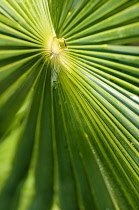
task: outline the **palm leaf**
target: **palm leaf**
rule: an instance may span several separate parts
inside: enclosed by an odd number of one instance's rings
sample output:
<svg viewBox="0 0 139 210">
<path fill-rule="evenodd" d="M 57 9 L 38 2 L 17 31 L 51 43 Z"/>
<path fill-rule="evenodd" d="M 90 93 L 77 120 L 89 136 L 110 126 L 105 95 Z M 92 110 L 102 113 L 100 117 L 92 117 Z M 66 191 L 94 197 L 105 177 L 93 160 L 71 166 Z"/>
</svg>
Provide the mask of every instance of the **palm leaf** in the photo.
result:
<svg viewBox="0 0 139 210">
<path fill-rule="evenodd" d="M 138 209 L 138 195 L 139 185 L 138 174 L 139 106 L 139 69 L 139 48 L 137 44 L 139 40 L 139 5 L 138 0 L 93 0 L 23 0 L 0 0 L 0 7 L 1 30 L 0 41 L 1 50 L 0 61 L 0 150 L 1 173 L 0 178 L 1 191 L 0 198 L 0 209 L 5 210 L 30 210 L 63 209 L 70 210 L 78 209 L 82 210 L 95 209 Z"/>
</svg>

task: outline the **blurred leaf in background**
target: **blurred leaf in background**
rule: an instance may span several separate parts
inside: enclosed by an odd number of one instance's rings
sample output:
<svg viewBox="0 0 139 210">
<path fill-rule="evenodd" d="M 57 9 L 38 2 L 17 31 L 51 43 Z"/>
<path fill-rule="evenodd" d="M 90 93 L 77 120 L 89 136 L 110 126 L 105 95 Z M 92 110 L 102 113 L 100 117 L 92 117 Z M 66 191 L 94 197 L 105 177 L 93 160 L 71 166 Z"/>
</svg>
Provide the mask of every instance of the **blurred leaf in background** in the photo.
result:
<svg viewBox="0 0 139 210">
<path fill-rule="evenodd" d="M 139 139 L 139 46 L 135 46 L 139 44 L 139 0 L 15 0 L 0 0 L 0 33 L 0 104 L 0 210 L 104 210 L 120 209 L 124 210 L 139 209 L 139 190 L 138 167 L 139 159 L 138 155 Z"/>
</svg>

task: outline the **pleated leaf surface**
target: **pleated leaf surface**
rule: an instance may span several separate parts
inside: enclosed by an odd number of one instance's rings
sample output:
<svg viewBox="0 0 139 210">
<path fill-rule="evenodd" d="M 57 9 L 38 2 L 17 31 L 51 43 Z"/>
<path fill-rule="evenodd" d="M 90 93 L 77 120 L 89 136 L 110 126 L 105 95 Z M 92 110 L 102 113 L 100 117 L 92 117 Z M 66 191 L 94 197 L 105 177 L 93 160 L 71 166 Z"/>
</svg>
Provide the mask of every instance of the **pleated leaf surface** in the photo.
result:
<svg viewBox="0 0 139 210">
<path fill-rule="evenodd" d="M 0 0 L 0 107 L 0 210 L 108 210 L 119 209 L 124 210 L 139 209 L 139 170 L 138 166 L 139 162 L 139 48 L 139 0 L 16 0 Z"/>
</svg>

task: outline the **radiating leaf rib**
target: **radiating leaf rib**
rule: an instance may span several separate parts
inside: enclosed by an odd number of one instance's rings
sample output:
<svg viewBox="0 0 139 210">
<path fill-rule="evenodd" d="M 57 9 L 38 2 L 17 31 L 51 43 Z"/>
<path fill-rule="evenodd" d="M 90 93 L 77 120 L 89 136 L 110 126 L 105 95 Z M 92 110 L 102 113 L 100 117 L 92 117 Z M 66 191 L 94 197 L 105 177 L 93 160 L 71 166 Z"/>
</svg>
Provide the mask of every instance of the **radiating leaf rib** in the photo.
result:
<svg viewBox="0 0 139 210">
<path fill-rule="evenodd" d="M 93 49 L 91 50 L 97 51 L 101 50 L 101 52 L 108 52 L 106 51 L 111 52 L 124 53 L 125 55 L 127 54 L 131 55 L 134 54 L 136 55 L 137 54 L 138 56 L 139 52 L 138 47 L 134 46 L 127 46 L 113 45 L 104 44 L 100 45 L 79 45 L 75 46 L 75 45 L 68 46 L 69 49 L 82 49 L 82 48 L 90 50 Z"/>
<path fill-rule="evenodd" d="M 1 50 L 0 53 L 0 60 L 6 59 L 7 58 L 11 58 L 19 55 L 23 55 L 27 53 L 28 55 L 28 53 L 41 54 L 39 53 L 43 50 L 41 49 L 25 49 L 21 50 L 23 49 L 19 49 L 17 50 Z"/>
<path fill-rule="evenodd" d="M 71 144 L 71 142 L 69 142 L 71 150 L 72 154 L 73 152 L 74 159 L 76 162 L 74 161 L 76 165 L 75 164 L 76 168 L 74 169 L 78 168 L 78 171 L 80 167 L 81 168 L 80 173 L 78 175 L 78 180 L 79 180 L 82 197 L 83 203 L 82 209 L 84 205 L 84 208 L 89 208 L 89 206 L 93 206 L 95 207 L 99 205 L 96 202 L 95 196 L 93 196 L 94 194 L 94 189 L 92 189 L 91 188 L 91 186 L 89 182 L 87 184 L 85 180 L 86 178 L 84 177 L 88 176 L 86 172 L 85 168 L 82 162 L 81 154 L 82 154 L 80 147 L 80 146 L 77 147 L 78 143 L 76 143 L 82 139 L 80 138 L 84 139 L 85 136 L 83 134 L 82 136 L 75 134 L 77 133 L 77 129 L 76 128 L 76 133 L 73 129 L 75 128 L 76 118 L 74 118 L 75 121 L 72 120 L 67 128 L 67 132 L 68 130 L 70 131 L 70 135 L 72 134 L 74 138 L 71 139 L 76 139 L 76 142 Z M 91 192 L 92 192 L 90 196 L 87 194 L 85 194 L 87 189 L 87 185 L 89 185 L 89 187 L 91 190 Z M 67 114 L 69 114 L 73 113 L 73 109 L 72 112 L 70 108 L 69 109 L 69 113 L 67 111 Z M 75 148 L 78 148 L 75 150 L 78 150 L 78 152 L 74 152 Z M 72 125 L 72 132 L 69 130 Z M 65 124 L 67 124 L 66 122 L 65 120 Z M 67 106 L 69 104 L 68 102 Z M 78 155 L 79 152 L 79 157 Z M 62 104 L 64 104 L 63 102 Z M 93 193 L 92 191 L 93 190 Z M 81 206 L 80 207 L 81 209 Z"/>
<path fill-rule="evenodd" d="M 24 40 L 12 37 L 5 35 L 1 35 L 0 38 L 0 45 L 4 48 L 6 46 L 14 46 L 12 47 L 21 46 L 19 47 L 23 46 L 26 47 L 24 46 L 29 47 L 41 47 L 41 44 L 40 43 L 34 44 L 36 43 L 32 43 L 28 41 L 24 41 Z"/>
<path fill-rule="evenodd" d="M 106 66 L 104 65 L 112 67 L 116 69 L 116 70 L 118 69 L 124 71 L 122 72 L 127 72 L 131 74 L 132 75 L 137 75 L 138 77 L 138 68 L 127 65 L 117 62 L 111 61 L 106 59 L 102 59 L 91 56 L 84 55 L 80 54 L 76 54 L 76 56 L 80 57 L 87 58 L 87 60 L 89 60 L 93 61 L 93 65 L 100 66 L 103 68 L 104 67 Z M 113 70 L 111 67 L 111 70 L 110 69 L 109 67 L 109 71 L 110 71 L 114 71 Z M 96 64 L 94 63 L 95 61 L 96 63 Z M 128 78 L 128 75 L 127 76 Z"/>
<path fill-rule="evenodd" d="M 86 122 L 86 121 L 85 120 L 85 122 Z"/>
<path fill-rule="evenodd" d="M 104 75 L 105 77 L 105 72 L 101 71 L 101 73 L 102 77 L 99 77 L 100 79 L 101 78 L 100 82 L 96 80 L 97 85 L 99 82 L 99 86 L 100 86 L 105 89 L 105 90 L 113 95 L 121 101 L 123 101 L 126 105 L 130 106 L 131 110 L 133 108 L 135 112 L 139 113 L 139 108 L 136 103 L 135 103 L 130 99 L 129 101 L 126 96 L 125 98 L 124 95 L 122 95 L 118 92 L 113 89 L 110 89 L 109 85 L 108 87 L 107 87 L 103 85 L 103 81 L 102 80 Z M 80 62 L 74 59 L 69 59 L 74 63 L 76 63 L 76 66 L 83 69 L 80 71 L 82 72 L 87 76 L 89 76 L 87 77 L 91 79 L 90 80 L 94 81 L 94 78 L 98 78 L 98 77 L 99 69 L 91 68 L 91 66 L 87 65 L 82 62 Z M 89 70 L 92 70 L 96 72 L 95 74 L 91 71 Z M 136 80 L 132 80 L 135 81 L 138 83 L 138 79 Z M 138 91 L 139 91 L 137 86 L 136 89 Z M 110 75 L 109 73 L 109 78 L 111 78 Z M 113 79 L 113 81 L 117 81 L 115 80 Z M 88 63 L 91 64 L 91 62 Z M 130 78 L 132 78 L 131 75 Z M 110 83 L 109 80 L 108 83 Z M 123 91 L 125 92 L 124 89 Z M 102 85 L 101 83 L 102 81 Z M 129 92 L 128 93 L 129 95 Z"/>
<path fill-rule="evenodd" d="M 35 94 L 32 101 L 28 117 L 25 124 L 24 130 L 20 139 L 17 149 L 17 153 L 16 153 L 12 169 L 8 179 L 6 182 L 5 188 L 3 190 L 1 194 L 0 204 L 0 208 L 9 210 L 12 209 L 17 208 L 19 198 L 19 194 L 22 186 L 22 183 L 26 177 L 27 173 L 30 163 L 32 152 L 33 146 L 34 144 L 35 130 L 37 119 L 39 108 L 40 96 L 41 92 L 43 73 L 40 78 L 39 80 L 38 78 L 37 84 L 35 88 L 34 93 Z"/>
<path fill-rule="evenodd" d="M 97 108 L 98 108 L 98 107 L 97 106 Z"/>
<path fill-rule="evenodd" d="M 41 15 L 43 17 L 41 23 L 39 21 L 35 21 L 34 23 L 34 19 L 33 17 L 32 22 L 26 15 L 24 11 L 23 13 L 23 11 L 15 1 L 11 1 L 13 2 L 10 2 L 10 4 L 12 4 L 12 8 L 14 10 L 13 15 L 15 19 L 17 24 L 21 24 L 22 26 L 23 27 L 27 29 L 29 33 L 31 32 L 42 40 L 43 39 L 43 35 L 49 35 L 45 32 L 44 28 L 47 27 L 47 33 L 49 30 L 51 34 L 52 32 L 51 27 L 48 28 L 46 25 L 45 21 L 48 17 L 49 15 L 47 10 L 47 12 L 45 16 L 44 17 Z M 20 12 L 20 17 L 18 12 L 18 14 L 16 14 L 14 7 L 16 8 L 16 7 L 20 8 L 21 14 Z M 33 27 L 31 31 L 30 32 L 31 27 L 29 26 L 32 26 Z M 43 33 L 40 33 L 40 28 L 41 30 Z M 9 6 L 9 3 L 8 5 L 11 9 L 11 5 Z M 32 10 L 34 8 L 31 8 L 31 12 Z M 36 15 L 37 14 L 33 15 L 36 16 Z M 24 16 L 25 14 L 25 18 Z"/>
<path fill-rule="evenodd" d="M 134 127 L 135 126 L 131 124 L 129 120 L 127 120 L 124 116 L 120 114 L 120 112 L 118 113 L 118 109 L 116 112 L 116 109 L 114 107 L 112 108 L 111 104 L 102 97 L 100 92 L 97 91 L 95 83 L 93 86 L 93 96 L 92 93 L 91 95 L 92 91 L 91 87 L 88 86 L 86 82 L 84 82 L 88 80 L 87 76 L 86 78 L 83 79 L 82 80 L 80 76 L 80 80 L 79 81 L 78 73 L 81 76 L 80 72 L 77 73 L 77 74 L 74 72 L 71 73 L 75 76 L 74 77 L 69 74 L 69 76 L 73 82 L 75 78 L 75 84 L 79 87 L 80 84 L 85 91 L 84 94 L 85 94 L 87 98 L 92 95 L 93 97 L 94 95 L 96 99 L 100 99 L 99 100 L 104 106 L 105 107 L 110 111 L 108 112 L 111 112 L 118 120 L 120 122 L 126 127 L 130 127 L 130 129 L 132 126 L 132 130 L 131 128 L 130 130 L 130 131 L 134 137 L 135 134 L 135 138 L 139 139 L 138 138 L 138 134 L 139 136 L 138 129 Z M 135 140 L 136 143 L 135 144 L 137 148 L 137 143 Z M 91 101 L 91 97 L 89 100 Z M 114 114 L 116 114 L 117 112 L 117 115 Z M 127 130 L 129 130 L 128 128 Z M 75 69 L 74 70 L 75 72 Z M 85 79 L 85 81 L 84 80 Z"/>
<path fill-rule="evenodd" d="M 62 119 L 58 117 L 62 115 L 61 110 L 61 106 L 56 90 L 54 94 L 54 113 L 55 125 L 56 143 L 56 147 L 57 155 L 56 153 L 57 158 L 58 168 L 58 181 L 57 179 L 58 184 L 58 188 L 60 207 L 61 209 L 65 209 L 65 207 L 68 209 L 74 208 L 72 209 L 77 209 L 78 207 L 77 197 L 75 187 L 77 187 L 78 183 L 77 178 L 76 180 L 77 182 L 74 181 L 75 172 L 73 168 L 73 161 L 72 159 L 72 164 L 69 155 L 70 151 L 68 150 L 70 149 L 68 144 L 67 141 L 68 136 L 67 136 L 64 123 Z M 64 199 L 63 200 L 63 195 L 66 198 Z M 78 192 L 79 188 L 78 190 L 77 188 L 77 194 Z M 81 202 L 83 201 L 79 201 L 79 203 Z M 61 131 L 62 128 L 62 133 Z"/>
<path fill-rule="evenodd" d="M 123 91 L 125 92 L 127 96 L 132 96 L 133 95 L 132 91 L 133 92 L 137 94 L 138 92 L 139 91 L 137 86 L 134 86 L 137 85 L 138 85 L 138 79 L 136 79 L 136 78 L 123 73 L 113 69 L 97 64 L 87 60 L 84 63 L 84 59 L 78 57 L 78 63 L 84 66 L 84 67 L 88 67 L 86 69 L 86 71 L 93 75 L 100 78 L 99 76 L 100 74 L 102 79 L 106 78 L 107 83 L 112 83 L 110 84 L 114 85 L 113 82 L 116 84 L 118 89 L 120 88 L 119 85 L 127 89 Z M 70 56 L 72 57 L 74 62 L 75 62 L 75 58 L 77 60 L 75 56 Z M 130 95 L 129 95 L 129 91 L 131 91 Z M 92 65 L 93 63 L 93 67 Z M 134 85 L 132 85 L 133 83 Z M 127 90 L 128 88 L 128 92 Z M 112 82 L 109 82 L 110 81 Z"/>
<path fill-rule="evenodd" d="M 57 10 L 51 10 L 51 16 L 54 26 L 55 29 L 58 29 L 55 31 L 59 33 L 63 27 L 65 25 L 63 24 L 65 21 L 67 23 L 67 18 L 69 14 L 70 16 L 70 11 L 68 14 L 66 9 L 66 12 L 67 13 L 66 16 L 65 20 L 62 21 L 64 22 L 60 24 L 62 25 L 59 25 L 59 22 L 60 16 L 59 19 L 58 18 L 56 23 L 56 17 L 54 16 L 54 12 Z M 76 10 L 76 6 L 78 8 L 83 5 L 84 5 L 84 1 L 83 0 L 79 0 L 81 1 L 76 4 L 75 5 L 74 10 Z M 53 1 L 51 4 L 50 9 L 54 7 L 53 5 L 56 4 L 55 2 L 59 3 L 57 1 Z M 61 1 L 61 6 L 63 6 L 63 1 Z M 57 26 L 58 24 L 59 26 L 59 28 L 57 28 Z M 54 20 L 55 18 L 55 22 L 54 24 Z M 71 3 L 71 0 L 70 1 Z M 61 8 L 62 10 L 62 7 Z M 78 9 L 77 10 L 78 12 Z M 64 11 L 63 12 L 64 14 Z M 61 13 L 59 15 L 62 13 L 58 12 Z M 56 24 L 57 22 L 57 25 Z"/>
<path fill-rule="evenodd" d="M 12 7 L 8 1 L 6 1 L 2 0 L 0 4 L 2 8 L 5 8 L 6 12 L 11 15 L 12 19 L 14 19 L 14 22 L 15 20 L 18 24 L 22 24 L 25 28 L 26 25 L 26 29 L 30 31 L 33 31 L 31 30 L 32 28 L 31 27 L 29 28 L 27 23 L 20 14 L 20 11 L 19 13 L 15 10 L 13 6 Z M 11 3 L 13 2 L 12 0 Z"/>
<path fill-rule="evenodd" d="M 87 50 L 89 51 L 81 50 L 74 50 L 74 52 L 77 52 L 81 54 L 90 55 L 95 56 L 93 57 L 105 58 L 111 60 L 109 59 L 117 61 L 118 60 L 120 60 L 121 62 L 130 63 L 131 65 L 133 64 L 137 64 L 137 68 L 139 65 L 139 60 L 138 56 L 126 55 L 113 53 L 113 54 L 106 52 L 97 52 L 97 54 L 96 56 L 96 52 L 94 52 Z"/>
<path fill-rule="evenodd" d="M 99 1 L 101 0 L 97 0 L 92 3 L 91 1 L 78 1 L 73 10 L 72 12 L 71 10 L 69 17 L 67 15 L 67 18 L 61 29 L 62 33 L 64 30 L 65 29 L 71 28 L 70 26 L 74 27 L 75 28 L 74 22 L 75 23 L 77 24 L 82 16 L 81 14 L 83 13 L 83 15 L 85 15 L 85 11 L 87 11 L 86 8 L 88 8 L 88 4 L 89 6 L 89 10 L 91 9 L 93 13 L 93 8 L 95 11 L 95 6 L 99 7 L 102 4 L 107 0 Z"/>
<path fill-rule="evenodd" d="M 31 57 L 34 57 L 34 53 L 35 55 L 35 56 L 36 58 L 38 54 L 38 56 L 43 53 L 38 52 L 40 53 L 36 54 L 35 54 L 35 52 L 33 52 L 29 53 L 31 52 L 23 54 L 15 56 L 14 56 L 10 58 L 3 59 L 1 62 L 0 68 L 1 66 L 3 72 L 5 70 L 5 66 L 7 63 L 7 66 L 11 65 L 11 58 L 15 64 L 17 62 L 20 60 L 20 61 L 25 59 L 29 57 L 30 57 L 31 60 Z"/>
<path fill-rule="evenodd" d="M 95 79 L 94 81 L 94 77 L 90 77 L 92 76 L 90 75 L 85 71 L 88 69 L 84 68 L 83 69 L 83 65 L 81 70 L 81 68 L 82 67 L 76 64 L 72 65 L 76 68 L 77 66 L 80 71 L 81 72 L 91 80 L 89 81 L 93 81 L 94 82 L 104 89 L 108 91 L 106 92 L 110 92 L 113 93 L 113 90 L 109 90 L 108 87 L 104 86 L 103 81 L 101 85 L 101 82 L 99 85 L 99 80 Z M 137 106 L 136 108 L 134 107 L 138 113 L 138 111 L 139 111 Z M 72 60 L 73 64 L 75 60 Z M 121 100 L 122 102 L 122 97 Z"/>
<path fill-rule="evenodd" d="M 3 32 L 7 31 L 7 33 L 10 37 L 11 34 L 12 36 L 17 38 L 20 37 L 20 39 L 26 40 L 34 43 L 38 44 L 38 41 L 34 40 L 35 39 L 30 38 L 30 36 L 25 35 L 25 34 L 18 31 L 2 23 L 1 23 L 0 27 L 2 28 L 0 28 L 1 32 L 5 33 Z M 40 42 L 41 44 L 41 41 Z"/>
<path fill-rule="evenodd" d="M 95 20 L 100 18 L 106 14 L 107 14 L 113 10 L 114 9 L 115 9 L 120 6 L 128 0 L 118 1 L 114 0 L 112 1 L 103 1 L 103 3 L 101 3 L 101 1 L 94 1 L 94 5 L 90 0 L 90 5 L 89 10 L 92 10 L 91 14 L 89 16 L 84 14 L 86 11 L 84 7 L 84 9 L 82 13 L 83 13 L 83 17 L 86 17 L 82 19 L 84 20 L 80 22 L 79 21 L 80 18 L 81 18 L 80 13 L 77 17 L 76 15 L 76 20 L 75 24 L 72 23 L 72 27 L 74 27 L 75 33 L 81 29 L 87 24 L 88 26 L 91 22 L 93 26 L 94 25 L 93 23 Z M 70 32 L 66 33 L 66 31 L 69 31 L 69 25 L 65 31 L 65 34 L 63 35 L 69 35 L 72 33 Z M 94 9 L 96 4 L 97 8 L 98 9 L 93 12 L 92 8 Z M 97 2 L 99 6 L 100 2 L 102 5 L 101 7 L 101 4 L 98 8 L 97 4 Z M 77 22 L 78 23 L 79 22 L 80 23 L 78 25 Z M 79 15 L 79 18 L 78 17 Z M 101 21 L 100 22 L 101 24 Z M 100 28 L 101 30 L 101 27 Z"/>
<path fill-rule="evenodd" d="M 0 115 L 1 121 L 0 119 L 1 135 L 2 135 L 6 132 L 7 132 L 10 125 L 17 112 L 25 99 L 26 98 L 29 91 L 32 87 L 40 71 L 39 72 L 37 68 L 39 66 L 41 67 L 40 63 L 37 67 L 37 65 L 33 68 L 31 70 L 33 71 L 30 71 L 24 78 L 24 74 L 23 77 L 23 78 L 19 84 L 17 83 L 16 87 L 16 91 L 10 94 L 9 95 L 8 99 L 7 99 L 4 104 L 2 99 L 2 103 L 0 111 Z M 17 103 L 16 104 L 15 106 L 15 99 Z"/>
<path fill-rule="evenodd" d="M 63 210 L 72 210 L 131 209 L 138 209 L 138 197 L 139 185 L 138 178 L 139 120 L 138 116 L 139 112 L 139 86 L 139 57 L 139 49 L 138 45 L 139 37 L 139 5 L 138 0 L 54 0 L 0 0 L 0 8 L 1 30 L 0 41 L 1 50 L 0 55 L 0 126 L 1 140 L 0 152 L 6 143 L 2 141 L 11 136 L 12 145 L 16 144 L 10 132 L 18 133 L 18 142 L 13 166 L 9 167 L 10 172 L 3 181 L 3 188 L 0 192 L 0 209 L 5 210 L 52 210 L 58 209 Z M 29 182 L 32 186 L 26 188 Z"/>
<path fill-rule="evenodd" d="M 77 161 L 81 161 L 82 166 L 85 173 L 88 178 L 89 185 L 91 189 L 92 195 L 95 198 L 93 199 L 92 199 L 91 203 L 88 202 L 84 204 L 85 209 L 86 208 L 89 208 L 89 206 L 95 206 L 102 209 L 101 202 L 97 202 L 103 194 L 103 197 L 104 195 L 103 190 L 105 189 L 105 196 L 107 196 L 103 198 L 107 200 L 106 206 L 108 206 L 113 209 L 113 204 L 112 204 L 108 194 L 107 193 L 107 189 L 106 191 L 103 181 L 101 181 L 101 176 L 99 177 L 99 181 L 98 183 L 96 177 L 98 177 L 98 173 L 100 176 L 99 170 L 96 163 L 94 158 L 92 156 L 92 152 L 93 151 L 89 150 L 88 146 L 85 147 L 85 146 L 84 142 L 86 142 L 86 134 L 81 124 L 80 128 L 79 126 L 80 122 L 79 123 L 79 119 L 76 119 L 79 117 L 76 112 L 73 107 L 69 107 L 69 113 L 77 117 L 74 117 L 74 121 L 72 121 L 73 127 L 75 127 L 77 133 L 79 132 L 79 137 L 74 138 L 72 139 L 76 139 L 76 144 L 73 149 L 73 146 L 71 152 L 74 153 L 75 147 L 77 147 L 79 151 L 79 157 L 82 159 Z M 93 159 L 93 161 L 89 168 L 91 175 L 92 178 L 90 180 L 87 167 L 86 162 L 91 162 L 89 161 Z M 98 194 L 97 191 L 98 188 L 101 188 L 101 192 L 102 194 Z M 86 187 L 81 183 L 82 192 L 84 192 L 84 189 L 82 188 Z M 84 153 L 90 154 L 90 156 L 88 155 L 84 155 Z M 86 150 L 88 151 L 84 151 L 84 149 L 82 148 L 86 148 Z M 68 104 L 71 104 L 70 100 Z M 86 157 L 84 160 L 83 157 Z M 103 207 L 105 206 L 102 203 Z M 72 133 L 76 133 L 74 132 L 72 131 Z M 72 116 L 71 120 L 73 118 Z M 74 125 L 76 124 L 77 126 Z M 87 161 L 85 160 L 88 159 Z M 79 164 L 78 162 L 77 164 Z M 79 127 L 79 130 L 78 129 Z"/>
<path fill-rule="evenodd" d="M 42 91 L 42 95 L 40 113 L 38 120 L 38 133 L 39 131 L 38 138 L 38 153 L 36 169 L 35 174 L 36 194 L 34 198 L 33 203 L 29 209 L 43 209 L 41 210 L 46 209 L 46 205 L 49 210 L 52 205 L 53 201 L 53 189 L 54 175 L 54 171 L 53 144 L 53 138 L 52 117 L 52 109 L 53 105 L 52 100 L 51 76 L 51 73 L 50 64 L 46 64 L 44 69 L 45 73 L 45 78 L 43 87 Z M 45 167 L 44 164 L 44 160 L 45 162 Z M 45 186 L 44 183 L 44 179 L 45 181 Z M 46 133 L 47 131 L 47 135 L 46 137 Z"/>
<path fill-rule="evenodd" d="M 7 11 L 10 10 L 10 14 L 12 10 L 13 12 L 13 14 L 12 14 L 15 19 L 17 23 L 24 25 L 24 27 L 26 27 L 29 31 L 32 30 L 30 31 L 35 32 L 36 30 L 37 34 L 40 34 L 41 35 L 38 29 L 37 31 L 35 27 L 36 23 L 35 26 L 30 19 L 28 17 L 23 11 L 17 3 L 16 1 L 11 1 L 7 2 L 9 1 L 5 2 L 2 5 L 5 3 L 6 9 Z M 17 11 L 19 12 L 16 12 Z"/>
<path fill-rule="evenodd" d="M 107 31 L 98 33 L 98 34 L 87 36 L 83 38 L 79 38 L 71 41 L 71 37 L 69 38 L 67 38 L 67 43 L 78 43 L 80 42 L 82 44 L 87 44 L 85 43 L 91 44 L 93 43 L 112 40 L 120 38 L 120 39 L 123 38 L 135 36 L 139 34 L 139 25 L 138 23 L 134 23 L 126 26 L 123 26 L 118 28 L 109 30 Z M 85 33 L 84 36 L 86 35 Z"/>
<path fill-rule="evenodd" d="M 75 0 L 71 0 L 67 2 L 66 1 L 62 3 L 62 5 L 60 17 L 58 22 L 60 23 L 57 23 L 58 28 L 60 31 L 62 24 L 63 26 L 63 23 L 65 20 L 67 16 L 67 15 L 71 8 L 74 1 Z M 59 32 L 58 35 L 59 37 Z M 60 13 L 60 10 L 59 11 Z"/>
<path fill-rule="evenodd" d="M 1 68 L 0 75 L 0 82 L 5 81 L 3 80 L 7 78 L 7 76 L 8 76 L 14 72 L 19 68 L 26 64 L 27 62 L 32 60 L 37 57 L 37 56 L 38 55 L 34 55 L 32 56 L 28 57 L 30 58 L 25 58 L 21 60 L 15 62 L 4 66 Z M 40 56 L 38 57 L 39 59 L 40 57 Z"/>
<path fill-rule="evenodd" d="M 40 37 L 36 35 L 38 34 L 35 34 L 35 35 L 31 33 L 21 25 L 15 21 L 14 21 L 9 18 L 7 17 L 9 16 L 5 16 L 0 14 L 0 16 L 1 22 L 7 26 L 11 27 L 12 28 L 25 34 L 34 39 L 38 41 L 42 41 L 43 39 Z"/>
<path fill-rule="evenodd" d="M 73 37 L 72 32 L 68 32 L 70 33 L 64 35 L 65 37 L 69 36 L 73 38 L 76 37 L 81 37 L 83 33 L 84 34 L 90 34 L 90 31 L 92 35 L 98 31 L 104 31 L 110 28 L 116 27 L 117 29 L 117 26 L 122 24 L 126 25 L 126 22 L 130 20 L 132 20 L 138 17 L 139 17 L 138 12 L 139 8 L 139 4 L 136 4 L 132 6 L 111 16 L 106 19 L 93 24 L 91 24 L 91 26 L 84 30 L 84 28 L 82 27 L 85 23 L 84 24 L 84 20 L 80 27 L 80 25 L 77 25 L 77 29 L 73 30 L 75 35 Z M 117 3 L 122 3 L 120 0 L 120 2 L 115 1 L 117 5 Z M 93 18 L 92 16 L 91 20 L 91 22 Z M 87 20 L 87 24 L 89 24 L 88 22 Z M 112 9 L 111 7 L 108 8 Z M 113 1 L 109 2 L 112 3 L 112 2 Z M 126 15 L 129 14 L 131 15 Z M 107 11 L 106 9 L 105 11 Z"/>
<path fill-rule="evenodd" d="M 72 88 L 73 90 L 73 87 Z M 88 116 L 88 115 L 87 114 L 87 116 Z M 136 184 L 137 184 L 137 183 L 136 182 Z"/>
</svg>

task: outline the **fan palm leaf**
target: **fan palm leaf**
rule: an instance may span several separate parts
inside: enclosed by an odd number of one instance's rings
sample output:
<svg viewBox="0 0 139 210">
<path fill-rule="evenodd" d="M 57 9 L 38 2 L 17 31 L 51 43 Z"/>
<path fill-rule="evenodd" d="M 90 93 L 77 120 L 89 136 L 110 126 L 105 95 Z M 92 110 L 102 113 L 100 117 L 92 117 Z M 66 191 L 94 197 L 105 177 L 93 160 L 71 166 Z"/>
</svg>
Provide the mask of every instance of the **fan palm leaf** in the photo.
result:
<svg viewBox="0 0 139 210">
<path fill-rule="evenodd" d="M 139 42 L 139 4 L 137 0 L 36 0 L 0 0 L 0 7 L 0 29 L 1 33 L 0 38 L 0 68 L 0 159 L 1 165 L 0 184 L 1 188 L 0 199 L 0 210 L 42 210 L 53 209 L 67 210 L 120 209 L 139 209 L 138 201 L 139 181 L 138 176 L 139 116 L 139 47 L 135 45 Z"/>
</svg>

